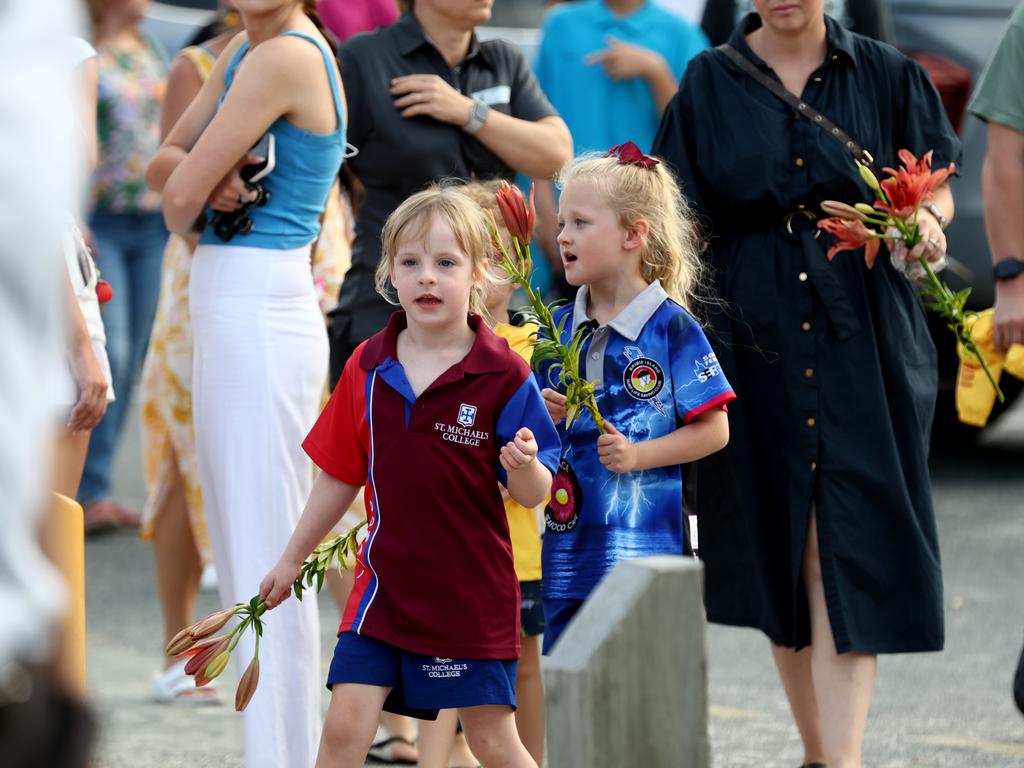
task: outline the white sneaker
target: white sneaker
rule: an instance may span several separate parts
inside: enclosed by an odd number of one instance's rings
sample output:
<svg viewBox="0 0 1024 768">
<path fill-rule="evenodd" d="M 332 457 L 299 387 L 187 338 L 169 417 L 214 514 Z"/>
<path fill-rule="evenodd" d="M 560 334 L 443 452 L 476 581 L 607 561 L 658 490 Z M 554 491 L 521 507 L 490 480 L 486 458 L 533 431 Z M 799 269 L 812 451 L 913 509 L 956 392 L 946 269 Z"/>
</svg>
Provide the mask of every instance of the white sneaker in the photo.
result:
<svg viewBox="0 0 1024 768">
<path fill-rule="evenodd" d="M 213 564 L 209 564 L 204 567 L 200 581 L 200 590 L 203 592 L 216 592 L 218 589 L 218 580 L 216 570 Z"/>
</svg>

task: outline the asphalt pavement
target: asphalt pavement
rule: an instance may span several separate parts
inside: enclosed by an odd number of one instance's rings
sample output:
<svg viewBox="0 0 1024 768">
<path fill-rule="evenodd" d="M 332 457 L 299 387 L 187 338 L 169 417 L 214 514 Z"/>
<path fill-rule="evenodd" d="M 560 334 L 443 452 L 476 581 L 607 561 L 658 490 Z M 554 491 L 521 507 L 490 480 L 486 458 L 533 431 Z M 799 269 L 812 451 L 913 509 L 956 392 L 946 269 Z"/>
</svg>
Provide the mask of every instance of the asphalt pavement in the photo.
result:
<svg viewBox="0 0 1024 768">
<path fill-rule="evenodd" d="M 1024 768 L 1024 719 L 1013 706 L 1009 687 L 1024 635 L 1024 403 L 993 434 L 990 445 L 933 456 L 932 468 L 945 578 L 947 644 L 943 653 L 881 657 L 868 726 L 863 765 L 873 768 Z M 223 706 L 194 708 L 156 704 L 150 700 L 151 677 L 160 662 L 160 616 L 153 581 L 151 548 L 126 531 L 87 540 L 89 691 L 102 728 L 95 768 L 243 768 L 241 716 L 233 711 L 233 681 L 227 672 Z M 794 768 L 801 762 L 800 746 L 763 636 L 750 630 L 711 626 L 708 635 L 712 749 L 715 768 Z M 138 506 L 144 501 L 136 423 L 130 423 L 117 463 L 116 494 L 121 501 Z M 333 645 L 338 614 L 326 593 L 320 598 L 324 675 Z M 213 594 L 202 594 L 199 608 L 203 613 L 218 609 Z"/>
</svg>

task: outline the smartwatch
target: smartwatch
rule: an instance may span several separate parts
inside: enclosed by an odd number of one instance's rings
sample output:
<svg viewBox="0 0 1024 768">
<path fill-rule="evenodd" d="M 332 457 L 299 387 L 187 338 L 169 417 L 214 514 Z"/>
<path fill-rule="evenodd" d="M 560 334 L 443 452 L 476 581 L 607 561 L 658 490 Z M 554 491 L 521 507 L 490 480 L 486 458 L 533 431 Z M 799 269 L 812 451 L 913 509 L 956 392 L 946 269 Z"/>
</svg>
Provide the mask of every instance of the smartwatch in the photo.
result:
<svg viewBox="0 0 1024 768">
<path fill-rule="evenodd" d="M 484 125 L 488 119 L 491 108 L 486 102 L 473 99 L 473 105 L 469 111 L 469 121 L 461 128 L 467 133 L 472 135 L 479 131 Z"/>
<path fill-rule="evenodd" d="M 993 277 L 996 282 L 1004 281 L 1012 279 L 1024 273 L 1024 260 L 1012 257 L 1001 261 L 994 266 L 993 271 Z"/>
</svg>

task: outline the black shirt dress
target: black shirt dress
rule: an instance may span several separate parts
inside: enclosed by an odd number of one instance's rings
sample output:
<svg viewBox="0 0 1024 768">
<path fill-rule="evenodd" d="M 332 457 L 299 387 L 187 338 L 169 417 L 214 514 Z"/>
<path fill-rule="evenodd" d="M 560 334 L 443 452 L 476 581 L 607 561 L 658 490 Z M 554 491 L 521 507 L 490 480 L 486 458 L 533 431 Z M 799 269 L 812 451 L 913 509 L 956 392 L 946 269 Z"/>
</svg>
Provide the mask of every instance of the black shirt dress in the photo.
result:
<svg viewBox="0 0 1024 768">
<path fill-rule="evenodd" d="M 665 113 L 652 151 L 668 160 L 710 236 L 709 256 L 719 301 L 709 307 L 709 337 L 739 398 L 730 407 L 731 439 L 727 449 L 698 464 L 696 494 L 706 578 L 708 618 L 715 622 L 761 628 L 775 644 L 799 648 L 810 643 L 809 614 L 799 570 L 811 511 L 816 511 L 822 572 L 829 617 L 838 652 L 884 653 L 940 650 L 944 641 L 941 569 L 926 457 L 937 385 L 936 355 L 916 288 L 892 267 L 884 247 L 873 269 L 866 269 L 861 251 L 839 253 L 831 264 L 826 258 L 828 236 L 818 234 L 810 217 L 824 200 L 873 201 L 845 147 L 738 69 L 720 50 L 711 49 L 691 61 L 678 92 Z M 828 50 L 824 62 L 810 77 L 801 97 L 873 154 L 877 167 L 897 166 L 897 151 L 904 147 L 919 155 L 934 149 L 934 168 L 959 161 L 960 145 L 926 71 L 891 47 L 850 32 L 827 17 Z M 773 77 L 774 73 L 747 46 L 744 35 L 761 25 L 753 13 L 734 31 L 729 43 Z"/>
</svg>

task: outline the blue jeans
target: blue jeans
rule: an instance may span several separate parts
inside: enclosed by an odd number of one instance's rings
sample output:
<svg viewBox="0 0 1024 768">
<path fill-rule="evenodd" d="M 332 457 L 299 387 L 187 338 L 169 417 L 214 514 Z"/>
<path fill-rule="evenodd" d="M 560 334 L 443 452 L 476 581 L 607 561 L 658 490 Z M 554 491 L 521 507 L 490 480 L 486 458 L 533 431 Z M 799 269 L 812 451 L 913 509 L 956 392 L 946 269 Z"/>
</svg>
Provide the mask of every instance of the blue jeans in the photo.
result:
<svg viewBox="0 0 1024 768">
<path fill-rule="evenodd" d="M 116 399 L 92 433 L 78 498 L 84 504 L 110 497 L 111 466 L 131 399 L 131 390 L 142 366 L 159 297 L 162 257 L 168 234 L 160 213 L 118 214 L 95 212 L 89 222 L 97 244 L 96 261 L 102 277 L 110 283 L 114 292 L 113 299 L 102 307 L 107 349 Z"/>
</svg>

